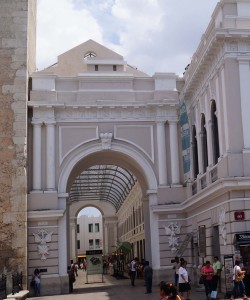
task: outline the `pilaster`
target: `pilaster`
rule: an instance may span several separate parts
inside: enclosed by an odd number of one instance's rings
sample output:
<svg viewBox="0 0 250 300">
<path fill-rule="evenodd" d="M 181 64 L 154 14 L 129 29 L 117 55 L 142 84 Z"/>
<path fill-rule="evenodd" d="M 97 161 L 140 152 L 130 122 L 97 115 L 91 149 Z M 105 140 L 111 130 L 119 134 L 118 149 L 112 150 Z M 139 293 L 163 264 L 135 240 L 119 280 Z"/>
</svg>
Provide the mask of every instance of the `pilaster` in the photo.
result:
<svg viewBox="0 0 250 300">
<path fill-rule="evenodd" d="M 170 145 L 171 166 L 172 181 L 172 185 L 181 183 L 180 182 L 180 178 L 179 163 L 179 159 L 178 140 L 177 121 L 168 121 L 169 125 Z"/>
<path fill-rule="evenodd" d="M 55 190 L 55 122 L 47 122 L 46 124 L 45 122 L 46 128 L 47 147 L 46 164 L 46 180 L 46 185 L 47 191 Z"/>
<path fill-rule="evenodd" d="M 243 151 L 250 150 L 250 134 L 249 136 L 250 120 L 249 116 L 250 106 L 249 98 L 250 92 L 250 86 L 249 82 L 250 78 L 250 62 L 249 58 L 245 59 L 238 59 L 239 65 L 240 86 L 241 108 L 242 121 L 243 135 Z"/>
<path fill-rule="evenodd" d="M 33 191 L 41 191 L 42 187 L 41 184 L 41 138 L 42 126 L 42 122 L 32 122 L 33 128 Z"/>
<path fill-rule="evenodd" d="M 165 122 L 161 121 L 158 121 L 157 124 L 157 141 L 158 157 L 159 177 L 159 184 L 162 185 L 167 185 L 167 171 L 166 152 L 166 139 L 165 126 Z"/>
</svg>

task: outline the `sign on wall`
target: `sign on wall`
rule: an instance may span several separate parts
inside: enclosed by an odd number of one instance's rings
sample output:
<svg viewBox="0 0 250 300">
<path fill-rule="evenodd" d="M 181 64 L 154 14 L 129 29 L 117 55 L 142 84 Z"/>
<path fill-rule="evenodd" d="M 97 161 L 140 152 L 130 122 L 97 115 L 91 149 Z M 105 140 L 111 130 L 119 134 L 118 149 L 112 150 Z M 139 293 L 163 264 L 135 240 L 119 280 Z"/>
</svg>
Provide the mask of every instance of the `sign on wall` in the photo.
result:
<svg viewBox="0 0 250 300">
<path fill-rule="evenodd" d="M 184 175 L 184 179 L 187 180 L 190 178 L 190 128 L 188 120 L 188 116 L 186 108 L 186 106 L 183 100 L 181 100 L 180 103 L 180 117 L 179 117 L 181 128 L 181 135 L 182 155 L 183 165 Z"/>
</svg>

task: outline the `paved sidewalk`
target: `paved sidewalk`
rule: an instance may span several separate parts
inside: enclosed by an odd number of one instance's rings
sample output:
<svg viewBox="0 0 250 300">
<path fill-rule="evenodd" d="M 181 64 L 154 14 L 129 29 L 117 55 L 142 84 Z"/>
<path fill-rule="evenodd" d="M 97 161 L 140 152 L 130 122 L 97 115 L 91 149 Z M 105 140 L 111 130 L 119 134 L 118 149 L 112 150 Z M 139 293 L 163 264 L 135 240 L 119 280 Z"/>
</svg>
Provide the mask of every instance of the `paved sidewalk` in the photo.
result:
<svg viewBox="0 0 250 300">
<path fill-rule="evenodd" d="M 77 300 L 125 300 L 132 300 L 134 299 L 139 300 L 143 300 L 147 299 L 152 300 L 160 300 L 159 289 L 157 286 L 153 286 L 151 294 L 145 294 L 146 290 L 144 286 L 144 281 L 141 279 L 136 279 L 135 287 L 131 287 L 129 279 L 122 279 L 118 280 L 110 275 L 104 275 L 102 280 L 102 275 L 92 275 L 88 276 L 88 282 L 87 284 L 86 273 L 81 270 L 78 271 L 79 276 L 76 277 L 76 281 L 74 284 L 74 290 L 73 294 L 60 295 L 50 296 L 44 296 L 28 299 L 47 300 L 68 300 L 72 299 Z M 206 300 L 206 296 L 204 290 L 200 289 L 198 290 L 193 287 L 191 293 L 191 300 Z"/>
</svg>

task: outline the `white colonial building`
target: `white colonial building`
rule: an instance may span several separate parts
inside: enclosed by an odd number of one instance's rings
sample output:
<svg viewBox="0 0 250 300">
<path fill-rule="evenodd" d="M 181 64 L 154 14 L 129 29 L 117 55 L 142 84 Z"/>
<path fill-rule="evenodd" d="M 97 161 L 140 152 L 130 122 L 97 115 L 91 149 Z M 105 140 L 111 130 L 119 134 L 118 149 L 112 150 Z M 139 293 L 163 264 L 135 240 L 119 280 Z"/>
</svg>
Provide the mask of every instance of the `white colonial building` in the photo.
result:
<svg viewBox="0 0 250 300">
<path fill-rule="evenodd" d="M 102 215 L 96 216 L 81 215 L 77 217 L 77 251 L 72 251 L 72 255 L 71 258 L 75 261 L 81 260 L 85 255 L 86 257 L 86 251 L 89 250 L 102 250 L 103 248 L 103 236 L 102 219 Z M 75 239 L 72 240 L 72 245 L 75 245 Z M 77 252 L 77 257 L 72 256 Z M 75 224 L 73 221 L 73 225 Z"/>
<path fill-rule="evenodd" d="M 28 184 L 27 215 L 27 258 L 28 264 L 27 275 L 31 275 L 35 267 L 43 270 L 43 294 L 55 294 L 68 292 L 67 266 L 77 255 L 77 215 L 84 207 L 93 206 L 101 211 L 103 223 L 103 255 L 109 255 L 124 242 L 131 243 L 133 256 L 148 259 L 154 268 L 154 281 L 173 277 L 171 259 L 176 255 L 186 257 L 193 284 L 197 284 L 197 267 L 205 260 L 211 260 L 214 255 L 219 256 L 226 269 L 230 270 L 234 258 L 242 258 L 247 270 L 246 282 L 249 282 L 250 270 L 250 117 L 250 2 L 245 0 L 221 0 L 216 7 L 206 31 L 183 76 L 179 77 L 174 73 L 156 73 L 150 76 L 130 66 L 122 56 L 91 39 L 58 56 L 56 63 L 42 71 L 32 73 L 28 105 L 28 149 L 27 180 Z M 228 286 L 223 283 L 231 278 L 223 270 L 222 275 L 222 291 L 227 292 Z"/>
</svg>

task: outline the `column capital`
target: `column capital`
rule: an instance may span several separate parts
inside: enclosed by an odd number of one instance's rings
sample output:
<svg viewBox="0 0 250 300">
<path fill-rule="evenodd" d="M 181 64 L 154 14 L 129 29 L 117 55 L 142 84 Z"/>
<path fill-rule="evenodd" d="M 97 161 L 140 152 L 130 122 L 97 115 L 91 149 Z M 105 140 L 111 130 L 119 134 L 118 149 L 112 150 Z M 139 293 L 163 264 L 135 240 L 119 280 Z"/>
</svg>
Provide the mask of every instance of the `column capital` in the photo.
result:
<svg viewBox="0 0 250 300">
<path fill-rule="evenodd" d="M 31 124 L 34 126 L 42 126 L 43 125 L 43 121 L 41 120 L 32 120 Z"/>
<path fill-rule="evenodd" d="M 177 124 L 179 120 L 177 119 L 171 119 L 173 120 L 168 120 L 168 124 L 171 125 L 169 124 L 173 125 Z"/>
<path fill-rule="evenodd" d="M 54 120 L 48 120 L 44 121 L 44 124 L 47 126 L 52 126 L 56 125 L 56 121 Z"/>
<path fill-rule="evenodd" d="M 161 125 L 165 125 L 166 124 L 166 120 L 165 119 L 157 118 L 155 121 L 156 124 L 159 125 L 157 124 Z"/>
</svg>

